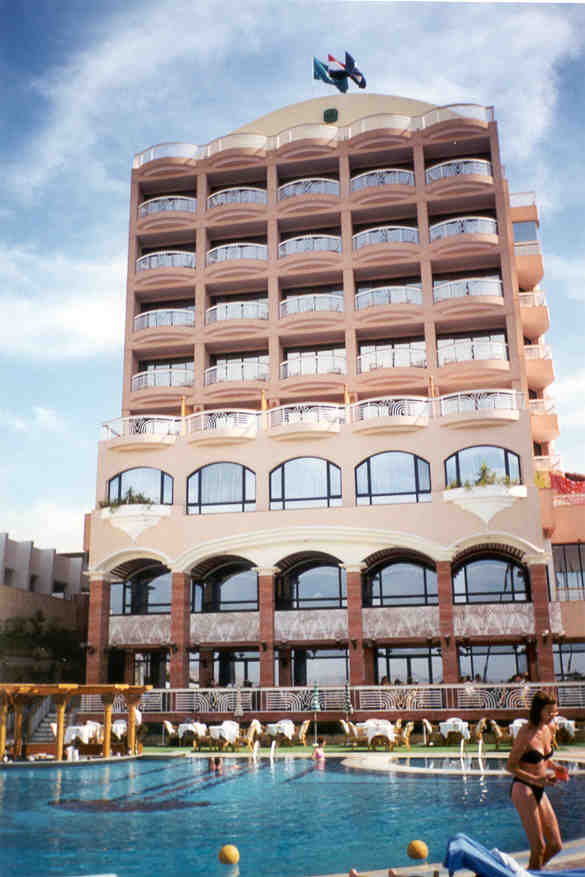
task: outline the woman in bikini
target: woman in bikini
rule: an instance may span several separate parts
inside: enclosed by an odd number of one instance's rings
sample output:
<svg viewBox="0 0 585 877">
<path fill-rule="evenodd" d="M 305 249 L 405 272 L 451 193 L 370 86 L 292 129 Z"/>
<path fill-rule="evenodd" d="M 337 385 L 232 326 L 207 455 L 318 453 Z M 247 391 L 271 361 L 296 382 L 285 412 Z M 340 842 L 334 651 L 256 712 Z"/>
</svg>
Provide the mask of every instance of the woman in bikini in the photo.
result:
<svg viewBox="0 0 585 877">
<path fill-rule="evenodd" d="M 546 863 L 561 850 L 562 844 L 558 823 L 552 806 L 545 792 L 546 787 L 558 783 L 556 771 L 563 772 L 563 767 L 552 760 L 553 750 L 553 734 L 551 723 L 557 714 L 556 699 L 545 692 L 539 690 L 534 696 L 531 704 L 528 723 L 522 726 L 518 733 L 507 761 L 507 770 L 514 775 L 511 792 L 511 798 L 518 812 L 527 835 L 531 850 L 528 868 L 532 870 L 541 870 Z"/>
</svg>

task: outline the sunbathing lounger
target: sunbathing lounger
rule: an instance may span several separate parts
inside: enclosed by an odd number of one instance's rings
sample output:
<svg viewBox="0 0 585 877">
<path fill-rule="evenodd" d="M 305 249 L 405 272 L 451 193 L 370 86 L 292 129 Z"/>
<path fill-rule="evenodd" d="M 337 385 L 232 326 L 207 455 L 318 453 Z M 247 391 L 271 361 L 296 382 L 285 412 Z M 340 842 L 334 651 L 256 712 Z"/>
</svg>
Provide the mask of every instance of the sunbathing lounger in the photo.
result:
<svg viewBox="0 0 585 877">
<path fill-rule="evenodd" d="M 526 871 L 525 869 L 504 864 L 496 853 L 489 850 L 481 844 L 461 832 L 449 840 L 445 857 L 444 865 L 452 876 L 455 871 L 462 869 L 473 871 L 480 877 L 521 877 L 526 874 L 534 875 L 544 873 L 540 871 Z M 565 869 L 546 873 L 554 873 L 554 877 L 585 877 L 585 869 Z"/>
</svg>

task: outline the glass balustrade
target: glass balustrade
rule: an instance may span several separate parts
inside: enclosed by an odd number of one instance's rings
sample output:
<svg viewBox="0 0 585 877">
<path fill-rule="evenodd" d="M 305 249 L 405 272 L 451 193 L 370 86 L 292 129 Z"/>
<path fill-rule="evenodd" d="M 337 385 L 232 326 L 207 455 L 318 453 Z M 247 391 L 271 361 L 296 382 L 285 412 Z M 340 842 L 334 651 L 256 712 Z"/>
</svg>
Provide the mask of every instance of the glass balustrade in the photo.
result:
<svg viewBox="0 0 585 877">
<path fill-rule="evenodd" d="M 344 304 L 343 291 L 338 294 L 333 293 L 323 294 L 310 294 L 302 295 L 286 298 L 280 303 L 280 317 L 283 318 L 291 315 L 312 312 L 323 311 L 331 311 L 340 313 L 344 311 Z"/>
<path fill-rule="evenodd" d="M 210 308 L 206 312 L 206 324 L 209 325 L 217 322 L 229 320 L 254 319 L 260 319 L 264 320 L 268 319 L 268 301 L 264 299 L 263 300 L 238 302 L 239 301 L 220 303 Z"/>
<path fill-rule="evenodd" d="M 360 310 L 380 305 L 393 304 L 405 304 L 422 305 L 422 291 L 421 287 L 405 285 L 406 286 L 389 286 L 377 287 L 362 290 L 355 295 L 355 306 L 356 310 Z"/>
<path fill-rule="evenodd" d="M 484 217 L 460 217 L 441 222 L 430 227 L 430 242 L 461 234 L 482 234 L 497 235 L 497 223 L 495 219 Z"/>
<path fill-rule="evenodd" d="M 387 168 L 383 168 L 368 171 L 360 174 L 351 179 L 351 191 L 358 191 L 365 188 L 389 185 L 404 185 L 415 186 L 415 180 L 414 173 L 408 170 Z"/>
<path fill-rule="evenodd" d="M 255 187 L 233 187 L 218 191 L 209 196 L 207 200 L 207 209 L 211 209 L 229 204 L 254 204 L 265 205 L 267 202 L 267 194 L 265 190 Z"/>
<path fill-rule="evenodd" d="M 187 417 L 187 430 L 189 434 L 204 432 L 245 429 L 256 432 L 258 419 L 258 412 L 238 409 L 219 409 L 195 413 Z"/>
<path fill-rule="evenodd" d="M 185 309 L 158 309 L 141 313 L 134 318 L 134 331 L 139 331 L 145 329 L 166 327 L 193 326 L 195 321 L 195 308 L 187 308 Z"/>
<path fill-rule="evenodd" d="M 340 424 L 345 423 L 345 410 L 344 406 L 333 404 L 329 405 L 325 404 L 300 403 L 294 405 L 280 406 L 269 411 L 269 427 L 275 427 L 300 423 L 307 424 Z"/>
<path fill-rule="evenodd" d="M 426 184 L 429 184 L 438 180 L 461 175 L 469 174 L 492 177 L 492 167 L 491 162 L 481 159 L 458 159 L 441 163 L 427 169 L 425 173 Z"/>
<path fill-rule="evenodd" d="M 295 237 L 282 241 L 279 245 L 278 252 L 279 258 L 283 258 L 287 256 L 302 253 L 316 251 L 328 251 L 340 253 L 342 248 L 341 241 L 341 237 L 330 235 L 306 235 Z"/>
<path fill-rule="evenodd" d="M 424 397 L 381 397 L 362 401 L 351 406 L 351 417 L 353 423 L 382 417 L 430 417 L 432 413 L 432 400 Z"/>
<path fill-rule="evenodd" d="M 503 297 L 503 288 L 502 281 L 497 278 L 465 278 L 448 282 L 435 282 L 433 285 L 433 297 L 435 302 L 469 296 L 486 296 Z"/>
<path fill-rule="evenodd" d="M 440 397 L 440 416 L 445 416 L 477 411 L 494 410 L 521 410 L 524 406 L 524 397 L 522 393 L 517 391 L 504 389 L 497 389 L 493 390 L 473 390 L 451 394 Z"/>
<path fill-rule="evenodd" d="M 193 384 L 194 376 L 193 368 L 166 368 L 162 367 L 135 374 L 132 378 L 132 391 L 136 391 L 144 388 L 163 387 L 171 387 L 190 386 Z"/>
<path fill-rule="evenodd" d="M 332 373 L 333 374 L 346 374 L 346 362 L 345 357 L 330 353 L 322 352 L 324 353 L 304 353 L 296 357 L 291 357 L 280 364 L 280 376 L 283 380 L 291 377 Z"/>
<path fill-rule="evenodd" d="M 278 190 L 278 200 L 284 200 L 291 197 L 305 195 L 328 195 L 339 196 L 340 190 L 340 185 L 338 181 L 324 178 L 307 178 L 286 183 L 280 186 Z"/>
<path fill-rule="evenodd" d="M 139 257 L 136 262 L 136 272 L 161 268 L 185 268 L 194 269 L 196 265 L 196 254 L 193 252 L 181 251 L 158 251 Z"/>
<path fill-rule="evenodd" d="M 505 342 L 482 340 L 458 340 L 440 346 L 438 350 L 438 365 L 441 366 L 456 363 L 475 360 L 508 360 L 508 346 Z"/>
<path fill-rule="evenodd" d="M 244 259 L 267 260 L 267 246 L 264 244 L 248 243 L 233 243 L 221 245 L 207 251 L 206 264 L 211 265 L 220 262 L 232 260 Z"/>
<path fill-rule="evenodd" d="M 427 360 L 424 348 L 414 348 L 403 347 L 399 348 L 382 349 L 364 353 L 357 357 L 357 373 L 359 374 L 380 368 L 395 368 L 414 367 L 423 368 L 427 366 Z"/>
<path fill-rule="evenodd" d="M 371 229 L 364 230 L 353 235 L 353 249 L 358 250 L 365 246 L 383 243 L 419 243 L 418 229 L 410 227 L 394 226 L 384 226 Z"/>
<path fill-rule="evenodd" d="M 206 386 L 222 382 L 228 382 L 267 381 L 269 374 L 269 368 L 268 364 L 256 362 L 243 362 L 236 361 L 232 362 L 224 363 L 206 369 L 204 375 L 204 382 Z"/>
<path fill-rule="evenodd" d="M 153 415 L 149 414 L 116 419 L 102 424 L 101 440 L 111 440 L 121 438 L 127 438 L 131 436 L 179 436 L 181 429 L 181 419 L 169 416 Z"/>
<path fill-rule="evenodd" d="M 179 196 L 164 196 L 148 200 L 140 204 L 138 208 L 138 215 L 140 218 L 150 215 L 162 212 L 178 212 L 178 211 L 195 213 L 197 208 L 197 199 L 193 197 Z"/>
</svg>

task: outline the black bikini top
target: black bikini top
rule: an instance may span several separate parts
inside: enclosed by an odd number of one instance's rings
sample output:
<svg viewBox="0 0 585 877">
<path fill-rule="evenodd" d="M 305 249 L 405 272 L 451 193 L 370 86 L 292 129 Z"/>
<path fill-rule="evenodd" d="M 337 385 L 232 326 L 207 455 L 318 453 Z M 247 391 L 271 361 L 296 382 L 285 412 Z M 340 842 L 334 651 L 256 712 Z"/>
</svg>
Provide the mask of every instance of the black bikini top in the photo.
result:
<svg viewBox="0 0 585 877">
<path fill-rule="evenodd" d="M 553 753 L 552 749 L 549 753 L 544 754 L 533 748 L 530 748 L 524 752 L 520 759 L 521 763 L 522 762 L 533 764 L 537 764 L 552 757 Z"/>
</svg>

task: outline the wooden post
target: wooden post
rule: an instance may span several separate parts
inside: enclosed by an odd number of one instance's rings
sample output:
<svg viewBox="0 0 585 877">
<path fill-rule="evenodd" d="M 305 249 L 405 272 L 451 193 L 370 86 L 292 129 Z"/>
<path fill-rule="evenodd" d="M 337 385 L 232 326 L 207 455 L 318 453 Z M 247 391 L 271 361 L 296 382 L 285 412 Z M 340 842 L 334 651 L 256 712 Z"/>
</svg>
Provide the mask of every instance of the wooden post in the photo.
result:
<svg viewBox="0 0 585 877">
<path fill-rule="evenodd" d="M 65 716 L 65 712 L 68 699 L 66 695 L 54 694 L 53 699 L 56 708 L 57 724 L 56 761 L 63 761 L 64 736 Z"/>
<path fill-rule="evenodd" d="M 136 754 L 136 716 L 135 711 L 140 701 L 141 695 L 137 695 L 125 694 L 126 701 L 128 706 L 128 750 L 131 755 Z"/>
<path fill-rule="evenodd" d="M 14 710 L 15 714 L 14 731 L 14 754 L 15 758 L 19 758 L 22 754 L 22 736 L 23 714 L 24 701 L 17 694 L 14 699 Z"/>
<path fill-rule="evenodd" d="M 8 715 L 8 701 L 6 693 L 2 693 L 0 696 L 0 759 L 4 758 L 6 747 L 7 717 Z"/>
<path fill-rule="evenodd" d="M 111 739 L 112 717 L 112 712 L 114 697 L 114 693 L 109 694 L 102 694 L 101 698 L 104 706 L 104 731 L 103 748 L 102 753 L 104 758 L 110 757 L 111 751 Z"/>
</svg>

